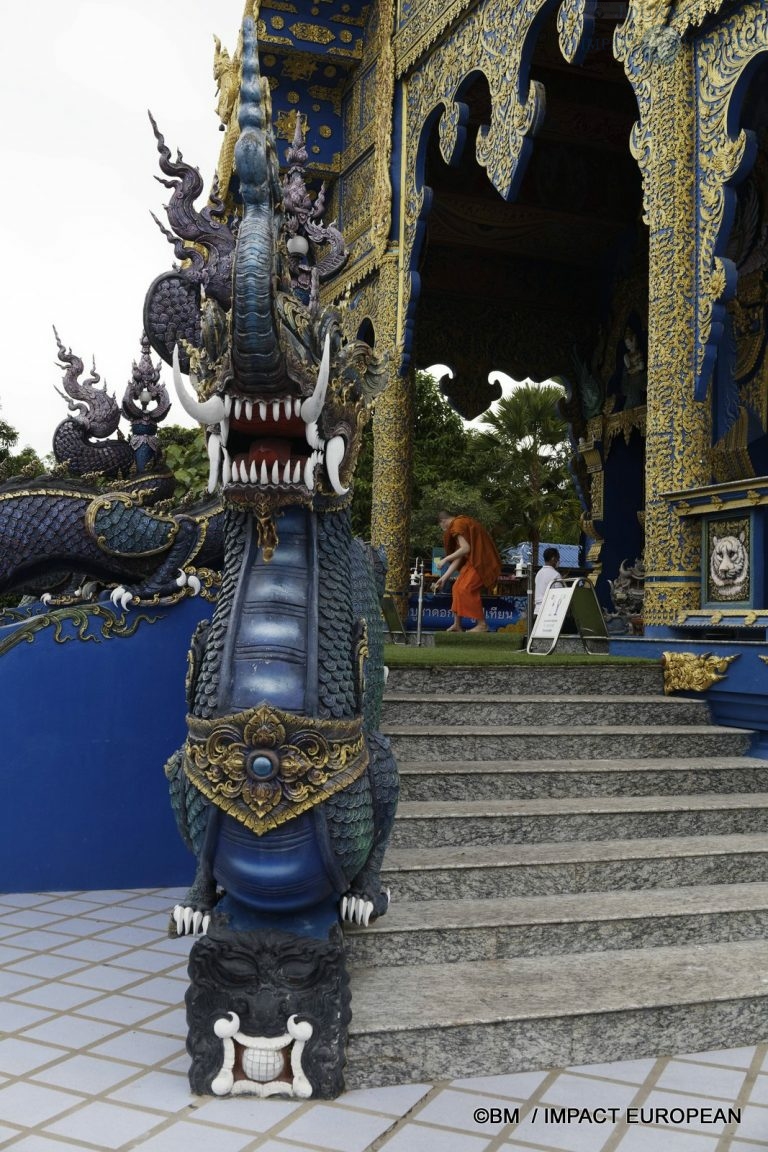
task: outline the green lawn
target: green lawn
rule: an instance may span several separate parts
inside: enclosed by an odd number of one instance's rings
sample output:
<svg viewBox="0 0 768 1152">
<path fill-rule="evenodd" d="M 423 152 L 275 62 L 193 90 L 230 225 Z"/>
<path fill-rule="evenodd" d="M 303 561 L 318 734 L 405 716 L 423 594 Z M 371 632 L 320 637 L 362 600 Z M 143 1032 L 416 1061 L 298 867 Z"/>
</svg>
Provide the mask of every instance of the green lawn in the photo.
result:
<svg viewBox="0 0 768 1152">
<path fill-rule="evenodd" d="M 628 664 L 658 664 L 658 660 L 645 658 L 598 655 L 591 656 L 586 653 L 565 654 L 553 653 L 547 656 L 534 656 L 515 648 L 500 644 L 471 642 L 467 637 L 466 642 L 421 648 L 392 644 L 385 645 L 384 663 L 390 667 L 429 666 L 452 665 L 457 666 L 524 665 L 563 665 Z M 483 642 L 489 638 L 482 637 Z"/>
</svg>

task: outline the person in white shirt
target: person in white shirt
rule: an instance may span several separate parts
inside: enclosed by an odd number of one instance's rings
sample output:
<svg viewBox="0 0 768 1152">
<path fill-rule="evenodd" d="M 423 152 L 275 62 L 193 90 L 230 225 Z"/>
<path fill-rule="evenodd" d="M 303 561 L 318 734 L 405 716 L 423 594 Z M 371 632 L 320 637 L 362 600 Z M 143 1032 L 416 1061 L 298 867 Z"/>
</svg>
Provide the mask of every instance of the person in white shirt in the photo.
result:
<svg viewBox="0 0 768 1152">
<path fill-rule="evenodd" d="M 534 617 L 540 611 L 546 592 L 553 580 L 561 578 L 557 566 L 560 560 L 559 551 L 553 547 L 549 547 L 544 550 L 543 555 L 544 564 L 536 574 L 535 579 L 534 606 Z"/>
</svg>

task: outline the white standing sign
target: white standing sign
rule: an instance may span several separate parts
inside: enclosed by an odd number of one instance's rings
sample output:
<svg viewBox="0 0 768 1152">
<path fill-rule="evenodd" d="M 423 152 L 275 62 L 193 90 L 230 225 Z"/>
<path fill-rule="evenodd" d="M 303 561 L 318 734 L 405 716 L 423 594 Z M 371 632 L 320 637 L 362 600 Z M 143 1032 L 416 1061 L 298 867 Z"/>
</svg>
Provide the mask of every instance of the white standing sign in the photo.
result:
<svg viewBox="0 0 768 1152">
<path fill-rule="evenodd" d="M 593 585 L 586 579 L 579 577 L 571 580 L 555 580 L 550 584 L 535 620 L 527 645 L 528 654 L 547 655 L 554 651 L 569 609 L 587 653 L 590 639 L 607 639 L 607 633 L 604 618 L 596 597 Z"/>
</svg>

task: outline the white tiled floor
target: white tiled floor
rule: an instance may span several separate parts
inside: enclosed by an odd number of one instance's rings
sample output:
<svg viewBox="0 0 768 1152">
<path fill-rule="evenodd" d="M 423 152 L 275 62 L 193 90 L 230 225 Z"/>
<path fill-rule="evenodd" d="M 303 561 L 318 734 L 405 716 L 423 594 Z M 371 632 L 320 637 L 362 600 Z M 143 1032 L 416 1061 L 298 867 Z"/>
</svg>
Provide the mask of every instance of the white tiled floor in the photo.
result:
<svg viewBox="0 0 768 1152">
<path fill-rule="evenodd" d="M 166 939 L 168 908 L 181 893 L 154 890 L 0 896 L 0 1149 L 18 1152 L 119 1152 L 426 1152 L 759 1152 L 768 1149 L 768 1044 L 724 1051 L 414 1085 L 352 1091 L 333 1103 L 191 1097 L 186 1078 L 184 999 L 188 942 Z M 625 1109 L 694 1107 L 741 1107 L 741 1123 L 626 1124 Z M 551 1106 L 617 1109 L 616 1123 L 555 1123 L 543 1110 Z M 519 1123 L 475 1120 L 475 1108 L 519 1109 Z"/>
</svg>

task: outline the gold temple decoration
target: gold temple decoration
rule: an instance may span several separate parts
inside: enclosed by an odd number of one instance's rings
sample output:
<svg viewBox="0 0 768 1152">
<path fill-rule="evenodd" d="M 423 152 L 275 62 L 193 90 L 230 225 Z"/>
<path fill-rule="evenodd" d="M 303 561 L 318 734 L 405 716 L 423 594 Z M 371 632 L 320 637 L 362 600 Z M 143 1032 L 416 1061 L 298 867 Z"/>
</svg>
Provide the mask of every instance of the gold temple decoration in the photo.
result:
<svg viewBox="0 0 768 1152">
<path fill-rule="evenodd" d="M 643 37 L 648 27 L 646 5 L 633 2 L 626 23 L 615 31 L 614 54 L 623 63 L 638 100 L 640 119 L 633 127 L 630 144 L 643 178 L 645 218 L 649 226 L 649 276 L 648 379 L 646 459 L 646 573 L 644 611 L 645 625 L 669 625 L 682 613 L 699 608 L 701 544 L 699 527 L 690 520 L 679 518 L 664 497 L 665 490 L 694 489 L 710 481 L 711 419 L 709 405 L 698 403 L 693 397 L 694 319 L 696 248 L 694 209 L 696 195 L 695 150 L 695 74 L 693 46 L 680 42 L 672 55 L 650 50 Z"/>
<path fill-rule="evenodd" d="M 184 771 L 191 782 L 214 804 L 259 836 L 300 815 L 348 786 L 364 773 L 369 759 L 360 717 L 339 720 L 293 715 L 263 703 L 254 708 L 228 716 L 207 720 L 188 715 L 188 736 L 184 751 Z"/>
<path fill-rule="evenodd" d="M 668 695 L 676 691 L 692 691 L 705 692 L 714 684 L 724 679 L 730 665 L 740 654 L 727 657 L 714 655 L 710 653 L 701 654 L 674 652 L 663 652 L 664 692 Z"/>
</svg>

